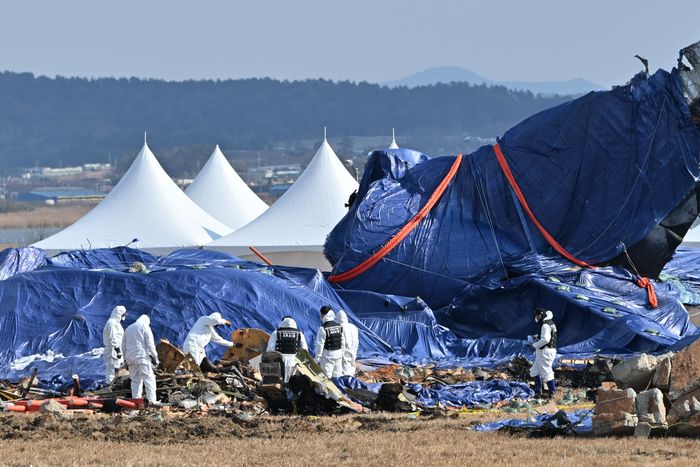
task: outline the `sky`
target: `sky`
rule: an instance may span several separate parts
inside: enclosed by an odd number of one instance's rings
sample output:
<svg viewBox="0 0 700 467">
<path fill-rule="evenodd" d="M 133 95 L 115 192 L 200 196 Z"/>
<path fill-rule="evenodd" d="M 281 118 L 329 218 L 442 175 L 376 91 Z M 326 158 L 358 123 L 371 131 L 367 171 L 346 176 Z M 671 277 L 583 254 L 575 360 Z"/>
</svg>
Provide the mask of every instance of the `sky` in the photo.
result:
<svg viewBox="0 0 700 467">
<path fill-rule="evenodd" d="M 434 66 L 462 66 L 493 80 L 521 80 L 534 81 L 582 78 L 603 86 L 626 82 L 641 66 L 632 56 L 637 53 L 648 58 L 652 69 L 674 67 L 679 49 L 700 39 L 700 1 L 600 0 L 573 1 L 557 0 L 447 1 L 383 0 L 322 1 L 318 0 L 253 0 L 246 2 L 231 0 L 125 0 L 106 2 L 91 0 L 0 0 L 0 70 L 31 72 L 35 74 L 92 77 L 116 76 L 160 78 L 170 80 L 263 77 L 286 79 L 318 78 L 378 82 L 396 79 Z"/>
</svg>

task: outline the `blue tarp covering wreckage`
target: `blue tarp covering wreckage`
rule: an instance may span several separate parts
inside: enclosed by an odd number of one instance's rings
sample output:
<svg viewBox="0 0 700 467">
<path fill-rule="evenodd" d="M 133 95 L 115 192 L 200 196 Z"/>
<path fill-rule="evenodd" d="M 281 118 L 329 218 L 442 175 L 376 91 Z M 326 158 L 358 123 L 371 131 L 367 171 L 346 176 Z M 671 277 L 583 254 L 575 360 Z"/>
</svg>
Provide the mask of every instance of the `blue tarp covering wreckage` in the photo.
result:
<svg viewBox="0 0 700 467">
<path fill-rule="evenodd" d="M 354 205 L 326 239 L 325 252 L 334 269 L 328 280 L 335 282 L 350 306 L 372 298 L 367 294 L 416 297 L 433 310 L 434 323 L 416 320 L 414 311 L 394 321 L 387 307 L 359 311 L 371 328 L 390 343 L 396 344 L 410 323 L 412 335 L 427 334 L 426 345 L 432 354 L 446 353 L 467 358 L 492 356 L 506 346 L 514 354 L 524 336 L 535 331 L 530 314 L 536 305 L 552 309 L 559 331 L 560 352 L 573 354 L 653 352 L 662 350 L 682 338 L 697 332 L 682 304 L 682 289 L 655 282 L 659 306 L 651 308 L 646 289 L 636 286 L 635 268 L 618 259 L 646 240 L 666 220 L 676 228 L 674 241 L 650 243 L 662 246 L 644 253 L 653 260 L 633 256 L 641 263 L 656 265 L 667 261 L 696 216 L 695 196 L 700 167 L 700 132 L 693 122 L 678 70 L 636 75 L 629 84 L 604 92 L 595 92 L 532 116 L 504 134 L 497 143 L 531 213 L 531 217 L 491 146 L 485 146 L 467 156 L 433 158 L 409 149 L 377 151 L 370 154 Z M 563 258 L 537 226 L 532 217 L 574 258 L 599 267 L 588 269 Z M 691 218 L 680 221 L 668 217 L 687 201 Z M 426 215 L 425 210 L 446 179 L 449 183 Z"/>
<path fill-rule="evenodd" d="M 0 258 L 0 303 L 0 378 L 15 379 L 26 376 L 31 367 L 37 366 L 43 379 L 59 378 L 54 383 L 68 382 L 72 373 L 79 373 L 86 384 L 103 378 L 101 352 L 90 353 L 92 349 L 102 347 L 102 331 L 111 309 L 119 303 L 128 309 L 125 325 L 129 325 L 141 314 L 149 314 L 155 339 L 165 338 L 179 346 L 198 317 L 218 311 L 233 324 L 230 329 L 219 329 L 222 336 L 242 326 L 273 330 L 285 315 L 292 314 L 309 342 L 314 338 L 319 324 L 318 309 L 328 303 L 336 309 L 347 308 L 317 270 L 263 267 L 225 254 L 202 250 L 181 250 L 160 258 L 141 251 L 125 248 L 71 252 L 47 258 L 42 250 L 25 248 L 5 251 Z M 360 351 L 369 354 L 385 354 L 391 349 L 349 313 L 350 320 L 361 327 Z M 150 273 L 127 272 L 133 261 L 142 262 Z M 220 357 L 226 349 L 213 345 L 206 349 L 212 359 Z M 49 352 L 55 356 L 31 362 L 21 358 Z"/>
<path fill-rule="evenodd" d="M 637 286 L 632 266 L 614 261 L 628 248 L 630 252 L 662 225 L 679 226 L 675 236 L 685 234 L 687 219 L 672 222 L 668 216 L 680 207 L 696 216 L 698 207 L 690 206 L 700 171 L 700 133 L 694 125 L 676 70 L 636 76 L 628 85 L 590 94 L 533 116 L 505 133 L 498 143 L 533 215 L 552 237 L 575 258 L 600 266 L 592 269 L 578 267 L 558 254 L 533 223 L 489 145 L 467 156 L 433 158 L 411 150 L 376 151 L 369 156 L 356 201 L 328 238 L 324 251 L 333 265 L 332 285 L 317 271 L 297 268 L 267 267 L 208 250 L 180 250 L 162 258 L 129 248 L 68 252 L 49 258 L 35 247 L 0 251 L 0 379 L 19 379 L 38 366 L 42 383 L 58 387 L 76 372 L 87 386 L 102 381 L 102 329 L 112 308 L 119 303 L 128 309 L 127 326 L 143 313 L 150 314 L 156 339 L 166 338 L 179 347 L 197 317 L 217 311 L 233 323 L 231 328 L 257 327 L 271 332 L 285 314 L 292 314 L 311 343 L 319 326 L 318 309 L 323 305 L 346 309 L 351 320 L 361 328 L 360 355 L 370 362 L 435 363 L 439 365 L 491 366 L 518 355 L 533 356 L 524 339 L 536 331 L 531 312 L 536 305 L 552 309 L 558 327 L 560 354 L 574 356 L 660 352 L 689 341 L 697 332 L 682 304 L 698 302 L 697 255 L 681 251 L 655 284 L 659 307 L 651 308 L 646 289 Z M 455 166 L 454 175 L 422 221 L 411 223 Z M 348 280 L 337 279 L 380 252 L 380 260 Z M 387 253 L 382 248 L 408 225 L 414 228 Z M 658 256 L 664 263 L 678 244 L 661 242 L 665 249 Z M 145 265 L 149 273 L 128 272 L 135 260 Z M 212 360 L 220 356 L 224 349 L 211 345 L 207 350 Z"/>
<path fill-rule="evenodd" d="M 546 229 L 571 255 L 592 264 L 605 263 L 623 253 L 623 244 L 630 248 L 641 240 L 693 191 L 700 172 L 700 132 L 693 123 L 677 72 L 669 73 L 661 70 L 649 78 L 638 74 L 629 85 L 592 93 L 530 117 L 506 133 L 498 142 L 533 214 Z M 433 209 L 395 248 L 367 271 L 341 284 L 345 288 L 420 297 L 433 308 L 444 306 L 469 283 L 497 282 L 519 273 L 508 269 L 527 254 L 556 254 L 523 211 L 496 158 L 491 145 L 463 157 L 455 175 Z M 380 249 L 421 210 L 455 162 L 455 157 L 428 158 L 412 150 L 376 151 L 370 155 L 354 206 L 329 235 L 325 249 L 336 276 L 354 268 Z"/>
</svg>

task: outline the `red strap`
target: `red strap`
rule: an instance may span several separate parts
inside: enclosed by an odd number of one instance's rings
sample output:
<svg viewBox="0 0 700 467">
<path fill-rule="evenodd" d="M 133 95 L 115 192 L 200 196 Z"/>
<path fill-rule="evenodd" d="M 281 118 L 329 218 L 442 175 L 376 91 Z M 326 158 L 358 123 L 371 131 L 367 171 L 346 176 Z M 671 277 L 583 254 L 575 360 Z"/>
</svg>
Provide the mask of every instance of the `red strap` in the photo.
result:
<svg viewBox="0 0 700 467">
<path fill-rule="evenodd" d="M 257 256 L 262 260 L 269 266 L 273 266 L 273 264 L 258 250 L 255 247 L 249 246 L 249 249 Z"/>
<path fill-rule="evenodd" d="M 647 292 L 648 300 L 651 308 L 658 308 L 658 301 L 653 284 L 648 278 L 644 277 L 638 277 L 636 283 L 640 288 L 646 288 Z"/>
<path fill-rule="evenodd" d="M 494 152 L 501 168 L 512 189 L 513 189 L 521 205 L 535 226 L 549 244 L 560 254 L 574 263 L 582 267 L 592 268 L 592 266 L 583 261 L 578 259 L 571 254 L 555 240 L 539 222 L 530 208 L 524 196 L 511 171 L 504 155 L 499 145 L 495 143 L 494 148 Z"/>
<path fill-rule="evenodd" d="M 369 269 L 378 262 L 398 245 L 427 215 L 437 202 L 448 186 L 456 174 L 460 166 L 463 156 L 459 154 L 446 175 L 437 187 L 426 203 L 416 215 L 411 219 L 385 244 L 376 252 L 361 263 L 347 271 L 336 275 L 332 275 L 328 277 L 328 281 L 335 282 L 342 282 L 350 280 L 360 275 Z"/>
</svg>

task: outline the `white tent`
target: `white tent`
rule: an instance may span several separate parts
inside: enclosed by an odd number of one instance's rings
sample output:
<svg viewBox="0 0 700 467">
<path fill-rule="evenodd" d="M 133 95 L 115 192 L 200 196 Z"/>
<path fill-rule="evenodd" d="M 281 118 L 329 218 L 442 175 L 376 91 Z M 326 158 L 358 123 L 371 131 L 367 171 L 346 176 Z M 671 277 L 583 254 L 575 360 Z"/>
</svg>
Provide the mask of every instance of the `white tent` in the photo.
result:
<svg viewBox="0 0 700 467">
<path fill-rule="evenodd" d="M 211 242 L 207 248 L 225 251 L 244 258 L 258 260 L 247 247 L 254 246 L 275 264 L 308 267 L 330 270 L 330 266 L 322 252 L 326 237 L 347 212 L 345 205 L 353 191 L 358 188 L 358 184 L 342 164 L 329 144 L 325 139 L 306 169 L 288 191 L 264 213 L 249 224 L 227 236 Z"/>
<path fill-rule="evenodd" d="M 682 246 L 693 247 L 700 247 L 700 218 L 696 219 L 691 228 L 686 234 L 683 239 Z"/>
<path fill-rule="evenodd" d="M 399 147 L 397 144 L 395 137 L 395 132 L 393 128 L 392 129 L 392 139 L 391 143 L 388 148 L 389 149 L 399 149 Z"/>
<path fill-rule="evenodd" d="M 246 184 L 231 166 L 217 145 L 207 162 L 195 179 L 185 192 L 193 201 L 213 217 L 235 231 L 247 224 L 264 212 L 269 208 Z"/>
<path fill-rule="evenodd" d="M 145 142 L 143 147 L 127 172 L 107 196 L 94 208 L 78 221 L 59 232 L 33 245 L 52 252 L 69 250 L 120 246 L 129 244 L 156 254 L 164 254 L 178 248 L 203 245 L 232 231 L 198 206 L 173 182 L 160 165 Z M 139 240 L 132 243 L 133 238 Z"/>
</svg>

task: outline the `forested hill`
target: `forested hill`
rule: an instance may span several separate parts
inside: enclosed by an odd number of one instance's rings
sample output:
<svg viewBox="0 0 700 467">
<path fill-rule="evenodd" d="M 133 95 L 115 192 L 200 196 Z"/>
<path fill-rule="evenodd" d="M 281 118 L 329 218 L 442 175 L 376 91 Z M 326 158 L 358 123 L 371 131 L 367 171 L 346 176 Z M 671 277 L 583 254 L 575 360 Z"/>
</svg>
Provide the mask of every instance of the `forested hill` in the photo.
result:
<svg viewBox="0 0 700 467">
<path fill-rule="evenodd" d="M 102 78 L 98 79 L 36 77 L 29 73 L 1 72 L 0 77 L 0 167 L 28 166 L 36 163 L 48 165 L 66 165 L 106 159 L 109 152 L 114 156 L 134 155 L 146 129 L 158 148 L 186 153 L 187 149 L 216 143 L 228 148 L 260 150 L 299 140 L 319 137 L 323 125 L 328 126 L 330 137 L 385 135 L 394 126 L 416 146 L 426 143 L 421 149 L 429 151 L 441 137 L 460 135 L 494 136 L 531 114 L 563 102 L 566 97 L 542 97 L 501 87 L 473 86 L 466 83 L 441 84 L 414 88 L 389 88 L 367 83 L 335 82 L 321 79 L 289 82 L 269 79 L 170 82 L 155 80 Z"/>
</svg>

